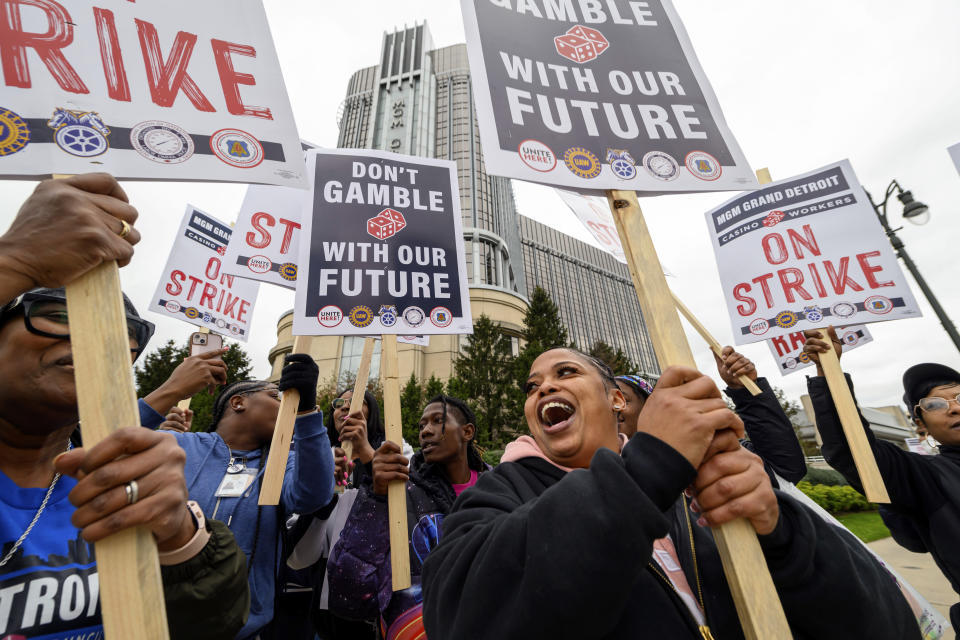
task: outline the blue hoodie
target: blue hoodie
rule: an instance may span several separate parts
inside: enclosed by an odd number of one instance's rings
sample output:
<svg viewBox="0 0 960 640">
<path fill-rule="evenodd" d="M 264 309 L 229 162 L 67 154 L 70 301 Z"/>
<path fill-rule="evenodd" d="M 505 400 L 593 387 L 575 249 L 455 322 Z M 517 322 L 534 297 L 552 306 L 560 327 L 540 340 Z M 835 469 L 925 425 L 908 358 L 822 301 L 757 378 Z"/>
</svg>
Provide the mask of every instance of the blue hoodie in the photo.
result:
<svg viewBox="0 0 960 640">
<path fill-rule="evenodd" d="M 281 552 L 280 515 L 274 506 L 257 507 L 264 466 L 260 451 L 232 451 L 217 433 L 174 433 L 187 455 L 185 477 L 190 499 L 197 501 L 207 518 L 214 518 L 227 524 L 247 557 L 251 603 L 249 619 L 238 635 L 238 640 L 255 637 L 273 618 L 276 575 L 278 570 Z M 326 505 L 333 496 L 333 455 L 320 411 L 297 418 L 293 443 L 287 463 L 281 498 L 284 516 L 293 513 L 311 513 Z M 259 469 L 256 479 L 240 498 L 216 498 L 215 493 L 226 472 L 231 456 L 246 458 L 246 467 Z M 259 533 L 255 543 L 254 539 L 259 510 Z M 141 414 L 146 413 L 142 402 Z M 256 554 L 251 558 L 255 546 Z"/>
</svg>

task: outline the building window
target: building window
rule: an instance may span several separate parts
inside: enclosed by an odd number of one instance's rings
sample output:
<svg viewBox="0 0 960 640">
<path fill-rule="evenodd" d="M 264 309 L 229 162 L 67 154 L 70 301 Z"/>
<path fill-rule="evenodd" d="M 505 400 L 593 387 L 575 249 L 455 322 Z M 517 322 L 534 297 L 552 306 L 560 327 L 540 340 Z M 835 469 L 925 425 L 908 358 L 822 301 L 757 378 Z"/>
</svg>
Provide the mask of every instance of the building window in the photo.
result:
<svg viewBox="0 0 960 640">
<path fill-rule="evenodd" d="M 365 338 L 360 336 L 346 336 L 343 340 L 343 344 L 338 375 L 338 385 L 352 384 L 355 380 L 362 355 L 363 347 Z M 376 340 L 370 367 L 369 379 L 375 381 L 379 378 L 379 372 L 381 348 L 381 341 Z"/>
</svg>

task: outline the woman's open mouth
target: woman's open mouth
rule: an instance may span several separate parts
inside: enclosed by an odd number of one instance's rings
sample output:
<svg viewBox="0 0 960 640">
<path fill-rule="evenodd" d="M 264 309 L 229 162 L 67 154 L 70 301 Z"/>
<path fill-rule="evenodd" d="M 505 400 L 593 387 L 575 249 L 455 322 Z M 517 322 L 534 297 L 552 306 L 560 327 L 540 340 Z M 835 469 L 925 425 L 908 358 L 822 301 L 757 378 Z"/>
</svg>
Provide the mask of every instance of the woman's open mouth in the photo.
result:
<svg viewBox="0 0 960 640">
<path fill-rule="evenodd" d="M 539 418 L 545 434 L 554 434 L 564 429 L 569 426 L 575 413 L 575 408 L 566 402 L 556 400 L 552 400 L 542 404 L 539 408 Z"/>
</svg>

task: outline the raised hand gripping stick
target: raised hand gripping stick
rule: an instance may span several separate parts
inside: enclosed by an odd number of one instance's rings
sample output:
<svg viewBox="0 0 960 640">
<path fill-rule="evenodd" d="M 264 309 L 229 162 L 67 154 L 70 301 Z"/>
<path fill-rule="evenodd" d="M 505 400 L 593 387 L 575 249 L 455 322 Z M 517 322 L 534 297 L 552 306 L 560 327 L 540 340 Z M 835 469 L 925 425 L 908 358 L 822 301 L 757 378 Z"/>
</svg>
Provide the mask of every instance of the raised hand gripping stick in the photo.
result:
<svg viewBox="0 0 960 640">
<path fill-rule="evenodd" d="M 695 362 L 678 317 L 674 299 L 665 280 L 661 266 L 640 209 L 635 192 L 611 190 L 607 194 L 655 352 L 661 367 L 676 365 L 695 366 Z M 788 624 L 754 530 L 747 520 L 742 518 L 713 529 L 713 533 L 745 636 L 749 640 L 768 640 L 792 637 Z"/>
</svg>

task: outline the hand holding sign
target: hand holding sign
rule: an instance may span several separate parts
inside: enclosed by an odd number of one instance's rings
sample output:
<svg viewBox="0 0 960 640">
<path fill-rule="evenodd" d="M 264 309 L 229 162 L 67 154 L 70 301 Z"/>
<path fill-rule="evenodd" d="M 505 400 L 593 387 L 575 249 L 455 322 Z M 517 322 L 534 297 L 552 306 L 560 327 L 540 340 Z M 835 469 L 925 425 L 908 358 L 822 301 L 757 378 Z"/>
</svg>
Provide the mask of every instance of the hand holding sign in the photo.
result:
<svg viewBox="0 0 960 640">
<path fill-rule="evenodd" d="M 71 282 L 100 264 L 114 260 L 124 267 L 133 256 L 133 247 L 140 239 L 140 234 L 132 225 L 139 215 L 114 177 L 104 173 L 94 173 L 41 182 L 21 207 L 9 229 L 0 239 L 0 292 L 4 301 L 23 291 L 36 287 L 59 287 Z"/>
</svg>

